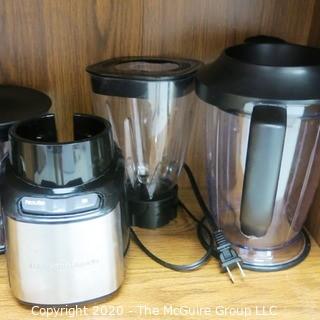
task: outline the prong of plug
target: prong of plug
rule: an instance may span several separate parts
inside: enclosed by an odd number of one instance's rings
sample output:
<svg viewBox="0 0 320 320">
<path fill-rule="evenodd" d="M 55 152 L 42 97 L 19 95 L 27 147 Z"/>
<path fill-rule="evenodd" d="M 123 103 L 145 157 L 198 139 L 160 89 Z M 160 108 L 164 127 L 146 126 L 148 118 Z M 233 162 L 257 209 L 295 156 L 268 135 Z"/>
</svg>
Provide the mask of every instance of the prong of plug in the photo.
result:
<svg viewBox="0 0 320 320">
<path fill-rule="evenodd" d="M 235 281 L 231 271 L 230 271 L 229 267 L 226 267 L 226 269 L 228 273 L 230 279 L 233 284 L 235 283 Z"/>
<path fill-rule="evenodd" d="M 240 271 L 242 277 L 245 278 L 246 276 L 243 269 L 242 268 L 240 263 L 238 262 L 237 261 L 237 265 Z"/>
</svg>

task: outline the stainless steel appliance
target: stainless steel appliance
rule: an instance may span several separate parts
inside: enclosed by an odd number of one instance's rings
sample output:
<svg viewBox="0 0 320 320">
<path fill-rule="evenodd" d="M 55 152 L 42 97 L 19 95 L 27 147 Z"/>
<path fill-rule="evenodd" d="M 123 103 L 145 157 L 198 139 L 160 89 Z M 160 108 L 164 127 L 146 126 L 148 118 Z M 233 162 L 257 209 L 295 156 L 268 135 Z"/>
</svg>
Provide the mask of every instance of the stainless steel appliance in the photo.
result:
<svg viewBox="0 0 320 320">
<path fill-rule="evenodd" d="M 118 290 L 124 278 L 124 249 L 128 243 L 128 235 L 125 218 L 124 193 L 124 168 L 122 158 L 114 143 L 110 124 L 105 120 L 95 116 L 76 114 L 74 118 L 74 141 L 58 144 L 56 133 L 54 114 L 22 122 L 12 127 L 9 132 L 10 144 L 10 159 L 7 163 L 2 196 L 2 206 L 5 218 L 8 269 L 11 289 L 14 296 L 24 303 L 43 305 L 61 305 L 81 303 L 108 296 Z"/>
</svg>

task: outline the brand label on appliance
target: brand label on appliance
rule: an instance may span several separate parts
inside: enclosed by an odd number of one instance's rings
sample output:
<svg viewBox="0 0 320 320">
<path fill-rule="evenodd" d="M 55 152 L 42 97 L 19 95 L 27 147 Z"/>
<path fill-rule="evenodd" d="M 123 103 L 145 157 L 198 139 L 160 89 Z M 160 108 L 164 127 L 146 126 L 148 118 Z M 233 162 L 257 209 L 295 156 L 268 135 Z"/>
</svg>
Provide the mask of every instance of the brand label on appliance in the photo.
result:
<svg viewBox="0 0 320 320">
<path fill-rule="evenodd" d="M 82 268 L 94 265 L 101 263 L 99 259 L 89 259 L 91 260 L 75 261 L 56 263 L 51 263 L 53 264 L 47 263 L 30 263 L 29 266 L 30 269 L 39 270 L 49 270 L 62 271 L 68 269 Z"/>
<path fill-rule="evenodd" d="M 75 196 L 66 198 L 47 198 L 27 197 L 23 197 L 21 201 L 21 208 L 24 213 L 33 214 L 64 214 L 77 213 L 94 210 L 99 208 L 100 204 L 100 197 L 94 193 L 89 194 L 79 195 Z"/>
<path fill-rule="evenodd" d="M 30 206 L 45 206 L 46 202 L 43 200 L 37 200 L 25 199 L 25 205 Z"/>
</svg>

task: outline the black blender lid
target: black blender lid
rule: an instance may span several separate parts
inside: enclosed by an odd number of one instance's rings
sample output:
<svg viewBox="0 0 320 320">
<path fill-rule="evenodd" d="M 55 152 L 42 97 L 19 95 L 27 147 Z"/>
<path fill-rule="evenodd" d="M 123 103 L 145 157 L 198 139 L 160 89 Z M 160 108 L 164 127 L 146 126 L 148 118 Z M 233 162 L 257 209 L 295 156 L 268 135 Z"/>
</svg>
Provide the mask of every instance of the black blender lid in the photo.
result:
<svg viewBox="0 0 320 320">
<path fill-rule="evenodd" d="M 247 43 L 228 48 L 223 53 L 216 61 L 201 68 L 196 76 L 196 93 L 203 100 L 224 110 L 239 112 L 249 112 L 245 108 L 247 103 L 261 103 L 285 106 L 292 105 L 310 105 L 319 104 L 320 100 L 320 49 L 280 42 L 278 43 Z"/>
<path fill-rule="evenodd" d="M 91 76 L 92 88 L 95 93 L 113 96 L 140 98 L 145 98 L 151 82 L 156 82 L 160 81 L 167 82 L 171 82 L 175 89 L 175 96 L 182 96 L 190 92 L 190 86 L 193 82 L 194 75 L 202 64 L 200 61 L 192 59 L 179 59 L 164 57 L 153 57 L 137 56 L 135 57 L 120 57 L 107 60 L 89 66 L 85 69 Z"/>
<path fill-rule="evenodd" d="M 51 106 L 51 101 L 49 97 L 45 94 L 39 91 L 29 88 L 16 86 L 4 85 L 0 85 L 0 140 L 5 141 L 8 139 L 8 131 L 11 125 L 16 122 L 28 119 L 36 116 L 41 115 L 47 112 Z"/>
</svg>

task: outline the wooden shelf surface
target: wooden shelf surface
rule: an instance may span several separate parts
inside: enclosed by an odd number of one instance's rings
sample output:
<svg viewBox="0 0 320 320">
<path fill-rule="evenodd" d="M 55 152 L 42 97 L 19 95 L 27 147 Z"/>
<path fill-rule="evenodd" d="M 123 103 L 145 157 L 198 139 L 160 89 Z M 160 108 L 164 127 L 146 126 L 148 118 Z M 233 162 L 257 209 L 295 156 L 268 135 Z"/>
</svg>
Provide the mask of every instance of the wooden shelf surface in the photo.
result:
<svg viewBox="0 0 320 320">
<path fill-rule="evenodd" d="M 246 280 L 241 280 L 239 272 L 235 271 L 236 284 L 232 284 L 226 274 L 221 274 L 215 260 L 211 260 L 208 264 L 199 270 L 187 273 L 179 273 L 168 270 L 156 264 L 147 257 L 132 242 L 127 259 L 127 269 L 125 281 L 117 295 L 110 300 L 87 306 L 78 310 L 60 311 L 57 316 L 48 314 L 48 318 L 68 319 L 76 317 L 71 315 L 77 312 L 77 318 L 94 319 L 179 319 L 264 319 L 299 320 L 306 319 L 311 320 L 320 318 L 320 249 L 312 239 L 312 249 L 307 259 L 299 265 L 289 270 L 272 273 L 261 273 L 246 271 Z M 138 230 L 139 234 L 145 243 L 160 256 L 176 263 L 190 262 L 204 253 L 195 236 L 193 223 L 184 214 L 180 214 L 178 219 L 168 226 L 155 231 L 145 230 Z M 33 314 L 31 308 L 20 305 L 11 295 L 8 282 L 5 256 L 0 256 L 0 320 L 33 319 L 42 318 L 39 314 L 40 309 L 34 309 Z M 197 207 L 188 190 L 183 190 L 181 196 L 191 209 L 196 211 Z M 118 312 L 120 315 L 111 315 Z"/>
</svg>

